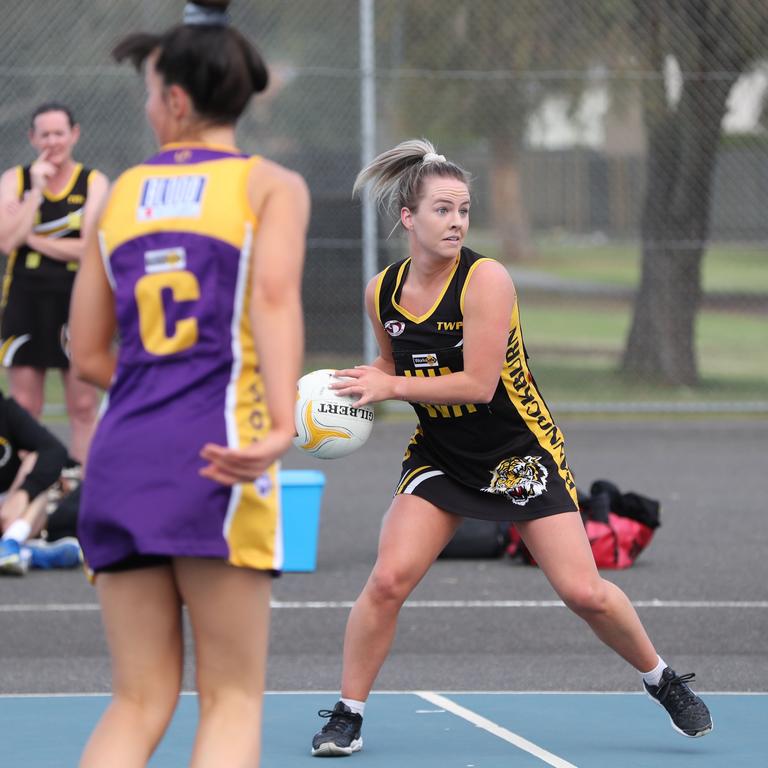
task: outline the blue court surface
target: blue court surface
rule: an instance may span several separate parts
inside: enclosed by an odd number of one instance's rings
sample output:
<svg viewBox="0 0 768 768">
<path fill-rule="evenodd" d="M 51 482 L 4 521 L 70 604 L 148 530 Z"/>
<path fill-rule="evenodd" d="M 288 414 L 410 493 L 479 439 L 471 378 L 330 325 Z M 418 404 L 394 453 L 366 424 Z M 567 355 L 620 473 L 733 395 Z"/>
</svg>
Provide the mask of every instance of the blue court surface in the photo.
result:
<svg viewBox="0 0 768 768">
<path fill-rule="evenodd" d="M 355 765 L 377 768 L 396 766 L 400 768 L 530 768 L 537 766 L 607 768 L 732 768 L 768 766 L 768 743 L 765 738 L 765 725 L 768 721 L 768 694 L 705 694 L 713 715 L 715 730 L 703 739 L 686 739 L 670 729 L 666 714 L 641 693 L 461 693 L 405 692 L 372 694 L 367 707 L 363 751 L 351 757 Z M 0 721 L 3 725 L 3 763 L 35 768 L 68 768 L 76 766 L 79 754 L 90 730 L 109 700 L 107 696 L 70 695 L 54 696 L 0 696 Z M 318 763 L 309 754 L 310 738 L 321 722 L 315 711 L 333 706 L 334 693 L 286 693 L 268 693 L 265 708 L 262 768 L 290 768 Z M 192 695 L 183 695 L 170 730 L 150 764 L 154 768 L 179 768 L 187 764 L 196 721 L 196 698 Z"/>
</svg>

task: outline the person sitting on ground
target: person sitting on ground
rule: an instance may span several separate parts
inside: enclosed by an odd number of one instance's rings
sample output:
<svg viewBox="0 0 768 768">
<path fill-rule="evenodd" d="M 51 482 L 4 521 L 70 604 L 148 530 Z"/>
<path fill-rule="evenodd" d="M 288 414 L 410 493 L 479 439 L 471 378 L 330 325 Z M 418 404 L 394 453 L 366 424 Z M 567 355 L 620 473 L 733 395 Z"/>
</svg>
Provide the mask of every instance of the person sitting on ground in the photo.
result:
<svg viewBox="0 0 768 768">
<path fill-rule="evenodd" d="M 69 460 L 66 448 L 58 438 L 36 420 L 12 398 L 7 398 L 0 392 L 0 527 L 2 534 L 0 541 L 0 574 L 23 575 L 30 567 L 47 568 L 75 566 L 83 560 L 79 545 L 74 537 L 63 537 L 54 542 L 32 539 L 41 533 L 47 522 L 48 489 L 57 482 Z"/>
</svg>

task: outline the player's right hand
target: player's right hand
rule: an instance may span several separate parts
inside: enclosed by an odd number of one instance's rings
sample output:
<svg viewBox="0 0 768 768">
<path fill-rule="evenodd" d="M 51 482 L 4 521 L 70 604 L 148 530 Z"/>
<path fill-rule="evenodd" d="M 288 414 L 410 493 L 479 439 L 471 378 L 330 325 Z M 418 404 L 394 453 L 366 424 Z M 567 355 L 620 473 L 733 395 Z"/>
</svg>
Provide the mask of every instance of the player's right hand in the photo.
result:
<svg viewBox="0 0 768 768">
<path fill-rule="evenodd" d="M 39 157 L 34 161 L 30 167 L 30 176 L 32 188 L 36 189 L 42 192 L 47 185 L 49 180 L 56 173 L 56 168 L 48 159 L 50 153 L 49 150 L 43 150 Z"/>
</svg>

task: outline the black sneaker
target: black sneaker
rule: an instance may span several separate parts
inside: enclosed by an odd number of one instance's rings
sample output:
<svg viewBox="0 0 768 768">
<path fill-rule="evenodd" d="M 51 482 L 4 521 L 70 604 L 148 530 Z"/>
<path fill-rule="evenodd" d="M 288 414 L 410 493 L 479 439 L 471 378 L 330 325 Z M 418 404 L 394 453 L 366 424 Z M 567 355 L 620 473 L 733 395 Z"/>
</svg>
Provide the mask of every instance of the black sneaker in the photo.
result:
<svg viewBox="0 0 768 768">
<path fill-rule="evenodd" d="M 330 719 L 319 732 L 313 737 L 311 755 L 321 757 L 347 756 L 362 749 L 363 743 L 361 736 L 362 716 L 354 712 L 342 702 L 338 701 L 333 710 L 319 710 L 318 716 Z"/>
<path fill-rule="evenodd" d="M 703 736 L 710 732 L 713 728 L 712 718 L 706 705 L 689 687 L 686 683 L 695 677 L 694 673 L 678 675 L 670 668 L 666 667 L 662 673 L 662 677 L 658 686 L 649 685 L 643 682 L 646 691 L 652 699 L 666 710 L 670 717 L 672 727 L 681 734 L 693 738 Z"/>
</svg>

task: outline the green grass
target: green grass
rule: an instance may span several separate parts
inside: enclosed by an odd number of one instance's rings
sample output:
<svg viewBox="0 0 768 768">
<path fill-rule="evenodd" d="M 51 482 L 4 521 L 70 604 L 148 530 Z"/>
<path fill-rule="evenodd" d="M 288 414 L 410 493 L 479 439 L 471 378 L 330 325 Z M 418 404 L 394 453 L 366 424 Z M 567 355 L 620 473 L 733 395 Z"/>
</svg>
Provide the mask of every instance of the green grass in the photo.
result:
<svg viewBox="0 0 768 768">
<path fill-rule="evenodd" d="M 530 268 L 549 273 L 565 279 L 624 287 L 633 287 L 638 284 L 640 271 L 640 244 L 569 244 L 552 240 L 542 240 L 537 244 L 538 258 L 531 263 Z M 768 249 L 764 246 L 750 246 L 713 243 L 706 252 L 702 264 L 702 283 L 705 293 L 716 292 L 742 292 L 751 294 L 768 293 Z M 520 265 L 524 269 L 530 265 Z"/>
<path fill-rule="evenodd" d="M 592 283 L 623 288 L 632 288 L 638 285 L 640 273 L 641 242 L 592 242 L 585 238 L 551 237 L 538 237 L 535 242 L 535 257 L 528 261 L 509 265 L 513 276 L 531 271 L 581 283 Z M 702 263 L 702 285 L 705 292 L 742 292 L 748 294 L 768 294 L 768 248 L 764 244 L 712 243 L 706 250 Z M 500 259 L 498 241 L 486 231 L 476 230 L 469 235 L 468 244 L 485 255 Z"/>
<path fill-rule="evenodd" d="M 655 386 L 628 381 L 617 371 L 630 320 L 631 306 L 592 306 L 576 303 L 540 303 L 522 308 L 523 331 L 531 358 L 531 367 L 546 397 L 553 401 L 585 402 L 594 401 L 719 401 L 768 400 L 768 321 L 765 316 L 711 311 L 700 311 L 697 322 L 696 340 L 701 380 L 696 388 Z"/>
</svg>

